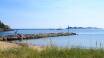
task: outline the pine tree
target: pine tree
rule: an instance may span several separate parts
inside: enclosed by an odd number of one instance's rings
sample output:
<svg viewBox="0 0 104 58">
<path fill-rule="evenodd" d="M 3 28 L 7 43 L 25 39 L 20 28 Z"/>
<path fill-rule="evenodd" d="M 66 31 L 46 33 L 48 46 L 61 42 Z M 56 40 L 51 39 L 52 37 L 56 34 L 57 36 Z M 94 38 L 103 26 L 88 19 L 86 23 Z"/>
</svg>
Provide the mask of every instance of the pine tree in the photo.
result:
<svg viewBox="0 0 104 58">
<path fill-rule="evenodd" d="M 4 23 L 0 21 L 0 30 L 5 31 L 10 29 L 10 27 L 9 26 L 4 24 Z"/>
</svg>

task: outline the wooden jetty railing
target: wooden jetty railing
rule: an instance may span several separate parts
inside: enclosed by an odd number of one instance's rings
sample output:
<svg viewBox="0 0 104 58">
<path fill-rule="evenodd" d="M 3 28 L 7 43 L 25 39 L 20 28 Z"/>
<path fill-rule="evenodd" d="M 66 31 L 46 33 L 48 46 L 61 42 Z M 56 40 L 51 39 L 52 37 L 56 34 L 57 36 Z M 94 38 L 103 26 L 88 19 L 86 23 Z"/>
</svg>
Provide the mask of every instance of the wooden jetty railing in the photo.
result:
<svg viewBox="0 0 104 58">
<path fill-rule="evenodd" d="M 49 37 L 54 37 L 63 36 L 76 35 L 76 33 L 69 33 L 65 32 L 67 33 L 52 33 L 40 34 L 21 34 L 13 35 L 9 35 L 1 37 L 0 36 L 0 40 L 5 41 L 20 40 L 27 39 L 36 39 Z"/>
</svg>

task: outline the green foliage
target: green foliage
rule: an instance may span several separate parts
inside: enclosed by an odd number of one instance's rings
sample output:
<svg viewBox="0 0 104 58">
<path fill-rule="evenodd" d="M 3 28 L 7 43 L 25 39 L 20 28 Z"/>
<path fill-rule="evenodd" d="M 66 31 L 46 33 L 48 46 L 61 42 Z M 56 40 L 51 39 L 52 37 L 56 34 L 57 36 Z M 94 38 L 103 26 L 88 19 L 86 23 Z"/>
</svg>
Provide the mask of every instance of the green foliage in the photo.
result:
<svg viewBox="0 0 104 58">
<path fill-rule="evenodd" d="M 73 48 L 67 49 L 69 48 L 63 48 L 51 47 L 45 48 L 47 49 L 40 52 L 36 50 L 30 49 L 32 48 L 24 47 L 20 47 L 22 48 L 8 49 L 10 50 L 0 51 L 0 58 L 104 58 L 104 50 L 102 49 L 87 49 Z"/>
<path fill-rule="evenodd" d="M 3 31 L 9 30 L 11 28 L 9 26 L 4 24 L 4 23 L 0 21 L 0 30 Z"/>
</svg>

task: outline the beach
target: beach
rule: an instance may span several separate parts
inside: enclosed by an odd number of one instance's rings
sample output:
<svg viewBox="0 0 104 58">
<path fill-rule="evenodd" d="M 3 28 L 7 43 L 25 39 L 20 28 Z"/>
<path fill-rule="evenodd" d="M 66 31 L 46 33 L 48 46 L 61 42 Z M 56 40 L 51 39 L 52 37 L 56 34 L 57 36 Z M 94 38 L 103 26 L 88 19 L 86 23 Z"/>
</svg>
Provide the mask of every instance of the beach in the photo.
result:
<svg viewBox="0 0 104 58">
<path fill-rule="evenodd" d="M 21 47 L 17 44 L 11 43 L 4 41 L 0 41 L 0 49 L 3 50 L 12 48 L 16 48 Z"/>
</svg>

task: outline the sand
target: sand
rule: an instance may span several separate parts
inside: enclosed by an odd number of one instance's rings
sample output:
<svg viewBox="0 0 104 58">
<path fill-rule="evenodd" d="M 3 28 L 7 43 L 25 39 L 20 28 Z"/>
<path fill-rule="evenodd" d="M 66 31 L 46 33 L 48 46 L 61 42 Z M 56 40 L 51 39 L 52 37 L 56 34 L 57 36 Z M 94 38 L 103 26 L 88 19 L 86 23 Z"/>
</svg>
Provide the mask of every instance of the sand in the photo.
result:
<svg viewBox="0 0 104 58">
<path fill-rule="evenodd" d="M 16 48 L 20 46 L 19 45 L 12 43 L 1 41 L 0 42 L 0 49 L 3 50 L 12 48 Z"/>
<path fill-rule="evenodd" d="M 14 48 L 18 48 L 22 46 L 21 45 L 13 43 L 11 43 L 4 41 L 0 41 L 0 49 L 3 50 Z M 33 45 L 29 46 L 29 48 L 31 48 L 35 50 L 42 51 L 44 48 L 40 46 L 31 46 Z"/>
</svg>

